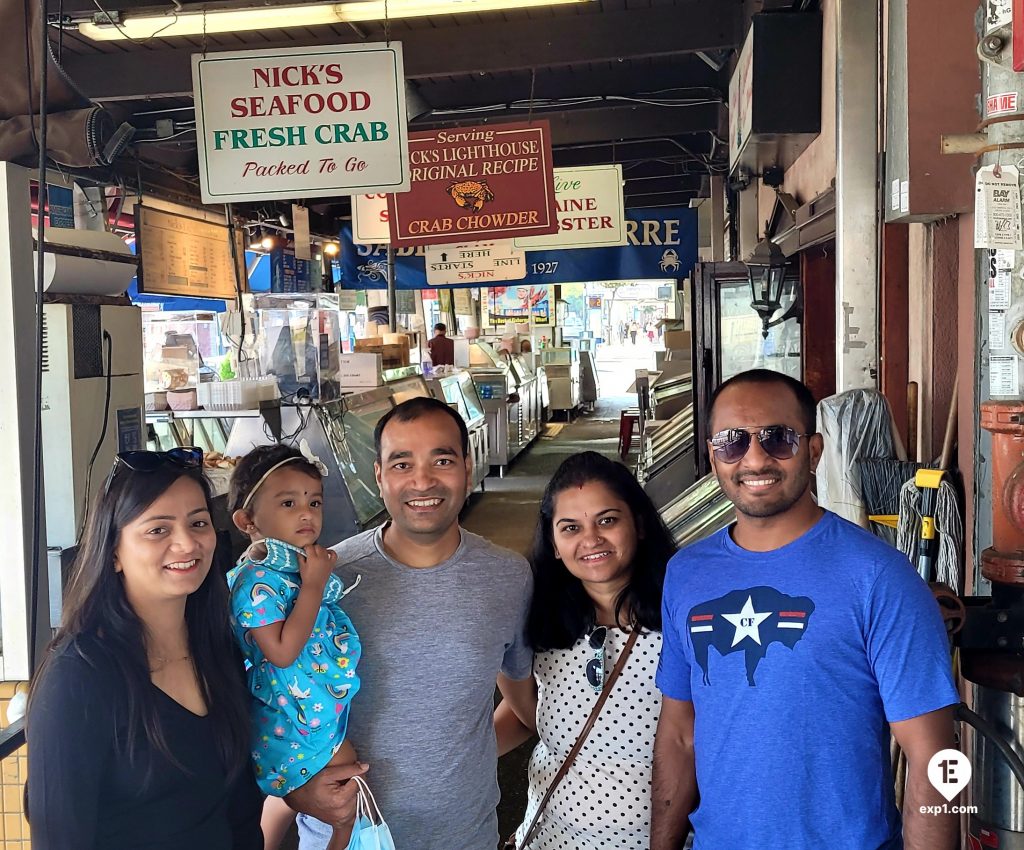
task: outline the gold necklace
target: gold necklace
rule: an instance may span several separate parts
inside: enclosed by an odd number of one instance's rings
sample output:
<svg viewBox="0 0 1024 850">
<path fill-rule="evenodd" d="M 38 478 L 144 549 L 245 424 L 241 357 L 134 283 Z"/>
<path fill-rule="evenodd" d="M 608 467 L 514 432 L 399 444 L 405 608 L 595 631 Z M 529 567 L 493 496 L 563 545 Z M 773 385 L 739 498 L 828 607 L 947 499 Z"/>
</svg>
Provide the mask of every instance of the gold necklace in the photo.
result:
<svg viewBox="0 0 1024 850">
<path fill-rule="evenodd" d="M 159 663 L 154 667 L 150 666 L 150 672 L 156 672 L 173 663 L 179 663 L 190 659 L 191 655 L 190 654 L 176 658 L 168 659 L 157 657 L 151 660 Z"/>
</svg>

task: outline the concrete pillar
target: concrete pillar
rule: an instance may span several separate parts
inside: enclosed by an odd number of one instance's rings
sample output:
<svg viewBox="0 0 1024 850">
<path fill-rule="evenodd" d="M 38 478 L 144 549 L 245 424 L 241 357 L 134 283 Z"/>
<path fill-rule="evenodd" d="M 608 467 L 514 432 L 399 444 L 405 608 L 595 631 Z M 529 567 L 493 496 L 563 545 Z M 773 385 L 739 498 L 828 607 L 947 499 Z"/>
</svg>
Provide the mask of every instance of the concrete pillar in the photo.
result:
<svg viewBox="0 0 1024 850">
<path fill-rule="evenodd" d="M 35 475 L 35 422 L 39 412 L 34 391 L 37 365 L 35 333 L 36 321 L 29 183 L 29 170 L 0 161 L 0 220 L 7 225 L 0 228 L 0 387 L 5 403 L 0 404 L 0 474 L 8 485 L 0 489 L 0 540 L 4 541 L 5 555 L 0 564 L 0 681 L 26 681 L 30 675 L 30 644 L 34 638 L 37 648 L 47 639 L 49 626 L 44 517 L 40 516 L 40 540 L 33 541 L 33 517 L 36 510 L 32 486 Z M 34 552 L 38 556 L 39 586 L 35 636 L 30 635 L 29 609 Z"/>
<path fill-rule="evenodd" d="M 836 228 L 837 391 L 876 386 L 878 374 L 879 232 L 878 183 L 878 150 L 879 0 L 836 0 L 837 32 L 837 118 Z"/>
</svg>

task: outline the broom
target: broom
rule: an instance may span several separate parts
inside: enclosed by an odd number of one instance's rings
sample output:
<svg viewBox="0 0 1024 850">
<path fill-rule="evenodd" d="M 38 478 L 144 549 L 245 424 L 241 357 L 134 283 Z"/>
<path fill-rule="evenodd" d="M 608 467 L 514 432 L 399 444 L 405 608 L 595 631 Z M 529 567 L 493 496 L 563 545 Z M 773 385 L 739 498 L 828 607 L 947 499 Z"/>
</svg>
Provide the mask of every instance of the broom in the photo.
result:
<svg viewBox="0 0 1024 850">
<path fill-rule="evenodd" d="M 913 480 L 923 465 L 915 462 L 892 459 L 877 458 L 857 461 L 857 468 L 860 479 L 860 492 L 868 513 L 868 519 L 885 528 L 876 530 L 877 534 L 895 545 L 895 531 L 898 527 L 902 488 L 905 483 Z"/>
</svg>

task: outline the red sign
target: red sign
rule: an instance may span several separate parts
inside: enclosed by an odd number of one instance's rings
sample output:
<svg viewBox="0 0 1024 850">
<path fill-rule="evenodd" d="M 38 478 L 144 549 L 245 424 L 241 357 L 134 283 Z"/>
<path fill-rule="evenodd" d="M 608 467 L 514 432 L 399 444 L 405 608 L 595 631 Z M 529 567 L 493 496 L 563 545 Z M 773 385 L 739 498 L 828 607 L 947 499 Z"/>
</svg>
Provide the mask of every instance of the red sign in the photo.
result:
<svg viewBox="0 0 1024 850">
<path fill-rule="evenodd" d="M 558 230 L 553 177 L 549 122 L 538 120 L 528 123 L 502 124 L 409 133 L 411 191 L 388 195 L 389 223 L 393 247 L 472 242 L 502 238 L 552 234 Z"/>
</svg>

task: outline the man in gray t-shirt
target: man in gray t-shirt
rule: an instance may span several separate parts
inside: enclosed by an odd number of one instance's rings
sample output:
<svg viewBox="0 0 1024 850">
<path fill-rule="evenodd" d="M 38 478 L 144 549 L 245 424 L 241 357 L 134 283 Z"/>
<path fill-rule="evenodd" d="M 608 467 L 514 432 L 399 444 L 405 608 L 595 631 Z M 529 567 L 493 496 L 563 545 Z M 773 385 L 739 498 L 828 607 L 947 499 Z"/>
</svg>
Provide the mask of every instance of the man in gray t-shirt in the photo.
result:
<svg viewBox="0 0 1024 850">
<path fill-rule="evenodd" d="M 360 582 L 342 601 L 362 640 L 361 689 L 352 706 L 347 733 L 362 760 L 370 765 L 367 778 L 399 848 L 415 850 L 494 850 L 497 843 L 496 745 L 492 722 L 495 681 L 513 706 L 527 706 L 531 689 L 532 654 L 523 637 L 533 579 L 525 559 L 459 527 L 457 518 L 472 482 L 465 426 L 458 414 L 434 399 L 413 399 L 396 408 L 377 425 L 377 480 L 391 520 L 381 528 L 364 532 L 338 545 L 338 574 L 347 587 Z M 322 850 L 331 836 L 329 827 L 303 814 L 299 820 L 302 850 Z"/>
</svg>

